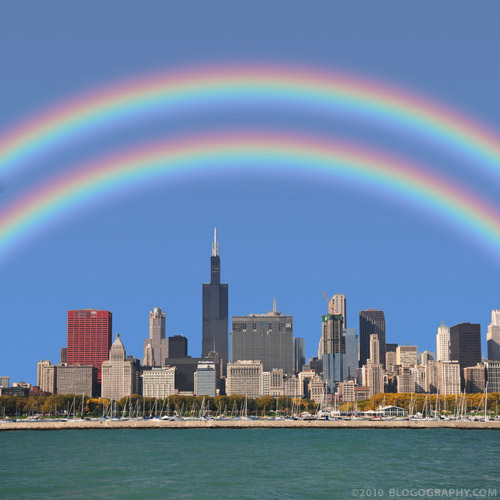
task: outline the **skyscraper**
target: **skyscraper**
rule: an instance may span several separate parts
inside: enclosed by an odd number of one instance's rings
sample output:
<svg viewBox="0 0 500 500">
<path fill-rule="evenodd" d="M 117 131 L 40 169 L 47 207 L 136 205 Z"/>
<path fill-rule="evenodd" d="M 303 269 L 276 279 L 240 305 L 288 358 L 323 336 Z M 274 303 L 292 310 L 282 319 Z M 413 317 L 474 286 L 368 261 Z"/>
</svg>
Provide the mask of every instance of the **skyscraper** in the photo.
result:
<svg viewBox="0 0 500 500">
<path fill-rule="evenodd" d="M 216 229 L 214 229 L 214 240 L 212 245 L 211 268 L 211 279 L 209 284 L 203 284 L 202 290 L 203 294 L 202 352 L 202 358 L 212 351 L 217 351 L 225 366 L 228 360 L 228 284 L 220 284 L 220 267 L 219 244 L 216 237 Z"/>
<path fill-rule="evenodd" d="M 294 340 L 294 372 L 298 373 L 303 370 L 301 369 L 305 363 L 305 339 L 297 337 Z"/>
<path fill-rule="evenodd" d="M 323 355 L 332 353 L 339 354 L 345 352 L 345 348 L 343 336 L 343 328 L 344 320 L 342 314 L 328 314 L 322 316 L 322 341 L 323 345 L 321 350 Z"/>
<path fill-rule="evenodd" d="M 273 311 L 263 314 L 252 314 L 248 316 L 236 316 L 232 318 L 231 345 L 231 361 L 248 360 L 258 360 L 262 362 L 264 371 L 270 371 L 274 368 L 282 368 L 289 376 L 293 371 L 293 353 L 294 349 L 293 336 L 293 317 L 289 315 L 284 315 L 276 310 L 276 305 L 274 301 Z"/>
<path fill-rule="evenodd" d="M 383 311 L 371 309 L 360 312 L 359 319 L 360 324 L 359 329 L 360 356 L 360 367 L 366 364 L 367 359 L 370 357 L 370 335 L 375 334 L 378 336 L 380 353 L 379 354 L 380 362 L 385 368 L 385 347 L 386 335 L 385 316 Z"/>
<path fill-rule="evenodd" d="M 101 382 L 101 364 L 108 359 L 112 336 L 112 315 L 110 311 L 102 310 L 86 309 L 84 310 L 74 310 L 68 311 L 67 328 L 67 361 L 68 365 L 80 364 L 81 365 L 91 365 L 97 368 L 97 383 Z"/>
<path fill-rule="evenodd" d="M 464 387 L 464 368 L 474 366 L 481 361 L 481 345 L 480 324 L 462 323 L 451 327 L 450 332 L 450 359 L 453 361 L 458 361 L 460 366 L 460 379 L 462 382 L 462 390 Z"/>
<path fill-rule="evenodd" d="M 450 329 L 442 322 L 438 329 L 436 337 L 436 349 L 437 361 L 450 361 Z"/>
<path fill-rule="evenodd" d="M 144 340 L 144 349 L 143 366 L 151 366 L 160 367 L 165 365 L 165 359 L 169 357 L 168 346 L 168 342 L 165 336 L 165 331 L 166 313 L 159 308 L 154 308 L 149 314 L 149 337 Z"/>
<path fill-rule="evenodd" d="M 344 328 L 344 332 L 345 352 L 343 362 L 343 380 L 350 380 L 356 378 L 356 371 L 359 366 L 359 362 L 358 358 L 359 354 L 359 343 L 355 328 Z"/>
<path fill-rule="evenodd" d="M 496 361 L 500 361 L 500 310 L 492 310 L 492 317 L 491 322 L 488 326 L 487 337 L 487 354 L 488 360 Z"/>
<path fill-rule="evenodd" d="M 380 336 L 376 333 L 372 333 L 369 338 L 370 354 L 370 358 L 368 358 L 366 365 L 366 377 L 371 396 L 384 392 L 384 370 L 382 365 L 380 362 Z"/>
</svg>

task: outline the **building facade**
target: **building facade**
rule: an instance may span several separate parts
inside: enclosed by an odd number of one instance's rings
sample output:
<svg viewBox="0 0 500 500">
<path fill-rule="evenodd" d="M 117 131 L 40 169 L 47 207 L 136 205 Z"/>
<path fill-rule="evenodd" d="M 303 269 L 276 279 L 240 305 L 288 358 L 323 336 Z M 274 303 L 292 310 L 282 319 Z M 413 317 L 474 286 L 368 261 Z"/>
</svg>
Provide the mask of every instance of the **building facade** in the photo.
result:
<svg viewBox="0 0 500 500">
<path fill-rule="evenodd" d="M 103 398 L 115 401 L 127 396 L 138 393 L 136 386 L 136 368 L 132 361 L 126 359 L 126 351 L 118 333 L 111 347 L 110 351 L 109 360 L 102 363 L 102 386 L 101 393 Z"/>
<path fill-rule="evenodd" d="M 143 384 L 143 394 L 145 397 L 160 398 L 166 398 L 176 393 L 175 384 L 175 375 L 176 367 L 152 367 L 149 369 L 145 369 L 142 374 Z"/>
<path fill-rule="evenodd" d="M 216 366 L 214 361 L 210 360 L 206 360 L 198 362 L 197 370 L 194 375 L 194 392 L 196 396 L 202 395 L 214 397 L 216 394 Z"/>
<path fill-rule="evenodd" d="M 465 389 L 467 393 L 482 393 L 485 391 L 486 383 L 486 374 L 485 365 L 479 362 L 476 366 L 472 367 L 464 367 L 464 379 Z"/>
<path fill-rule="evenodd" d="M 274 369 L 282 369 L 287 374 L 292 374 L 294 369 L 293 362 L 294 343 L 293 338 L 293 317 L 277 312 L 274 304 L 273 311 L 266 314 L 252 314 L 248 316 L 236 316 L 232 318 L 231 345 L 231 361 L 236 361 L 253 359 L 262 361 L 264 371 L 270 371 Z"/>
<path fill-rule="evenodd" d="M 92 365 L 55 365 L 56 375 L 56 390 L 57 394 L 71 394 L 89 396 L 93 396 L 97 395 L 97 377 L 98 369 Z"/>
<path fill-rule="evenodd" d="M 229 362 L 227 366 L 226 393 L 228 396 L 236 394 L 246 396 L 249 398 L 256 398 L 263 395 L 263 363 L 258 360 L 240 360 L 233 362 Z"/>
<path fill-rule="evenodd" d="M 83 310 L 72 310 L 68 311 L 67 322 L 67 364 L 72 365 L 76 364 L 94 366 L 97 370 L 97 382 L 101 383 L 101 369 L 102 363 L 108 359 L 112 338 L 112 315 L 110 311 L 104 310 L 87 309 Z"/>
<path fill-rule="evenodd" d="M 396 364 L 402 366 L 410 367 L 411 366 L 416 366 L 418 363 L 418 346 L 411 346 L 405 345 L 403 346 L 398 346 L 396 352 Z"/>
<path fill-rule="evenodd" d="M 41 391 L 50 393 L 51 394 L 55 394 L 57 390 L 57 371 L 56 366 L 51 364 L 50 361 L 45 360 L 38 363 L 37 371 L 38 373 L 38 377 L 37 384 Z"/>
<path fill-rule="evenodd" d="M 442 395 L 450 395 L 459 394 L 461 391 L 461 381 L 460 366 L 457 361 L 451 361 L 447 362 L 437 362 L 438 372 L 438 392 Z"/>
</svg>

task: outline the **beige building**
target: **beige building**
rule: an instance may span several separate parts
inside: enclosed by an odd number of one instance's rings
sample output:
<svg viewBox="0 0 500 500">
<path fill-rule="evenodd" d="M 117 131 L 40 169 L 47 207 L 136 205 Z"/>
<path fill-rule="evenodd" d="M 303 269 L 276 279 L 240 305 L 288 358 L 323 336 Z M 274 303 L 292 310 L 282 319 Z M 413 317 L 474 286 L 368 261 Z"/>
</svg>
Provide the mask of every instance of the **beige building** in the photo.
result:
<svg viewBox="0 0 500 500">
<path fill-rule="evenodd" d="M 411 367 L 409 366 L 414 366 L 418 364 L 418 346 L 411 346 L 405 345 L 403 346 L 398 346 L 396 349 L 396 364 L 402 366 Z"/>
<path fill-rule="evenodd" d="M 412 392 L 419 393 L 424 393 L 426 384 L 426 373 L 425 366 L 418 365 L 416 366 L 410 367 L 411 383 L 413 390 Z"/>
<path fill-rule="evenodd" d="M 176 367 L 153 367 L 149 370 L 144 370 L 142 375 L 143 383 L 143 396 L 157 398 L 166 398 L 176 393 L 175 386 L 175 375 Z"/>
<path fill-rule="evenodd" d="M 37 383 L 36 385 L 41 388 L 42 380 L 42 371 L 45 366 L 50 366 L 51 364 L 50 360 L 40 360 L 37 364 Z"/>
<path fill-rule="evenodd" d="M 110 349 L 108 360 L 102 363 L 102 397 L 112 400 L 118 400 L 124 397 L 129 396 L 137 392 L 135 385 L 136 377 L 136 369 L 132 362 L 126 360 L 126 352 L 118 333 Z"/>
<path fill-rule="evenodd" d="M 397 359 L 396 352 L 392 351 L 388 351 L 387 353 L 386 351 L 386 367 L 388 371 L 393 371 L 394 367 L 397 363 Z"/>
<path fill-rule="evenodd" d="M 438 386 L 439 394 L 446 395 L 460 394 L 461 390 L 460 365 L 458 361 L 451 361 L 447 362 L 437 362 L 438 370 Z"/>
<path fill-rule="evenodd" d="M 411 373 L 409 367 L 404 367 L 400 366 L 398 370 L 397 381 L 397 387 L 398 393 L 410 393 L 414 392 L 414 386 L 412 383 L 412 378 Z"/>
<path fill-rule="evenodd" d="M 41 391 L 46 392 L 53 394 L 56 392 L 56 371 L 55 366 L 51 364 L 50 360 L 40 360 L 37 365 L 37 385 Z"/>
<path fill-rule="evenodd" d="M 352 379 L 347 381 L 341 382 L 339 385 L 339 392 L 342 398 L 343 403 L 344 402 L 351 402 L 355 401 L 355 383 Z"/>
<path fill-rule="evenodd" d="M 298 377 L 294 375 L 295 376 L 290 376 L 285 379 L 283 384 L 284 390 L 284 395 L 290 397 L 300 397 L 301 392 L 299 388 L 299 381 Z"/>
<path fill-rule="evenodd" d="M 486 383 L 485 378 L 486 373 L 484 364 L 478 363 L 476 366 L 464 368 L 464 378 L 466 390 L 467 393 L 473 393 L 484 392 Z"/>
<path fill-rule="evenodd" d="M 365 366 L 364 375 L 366 382 L 366 384 L 369 388 L 370 396 L 384 392 L 384 369 L 380 361 L 380 342 L 378 334 L 370 334 L 370 356 Z"/>
<path fill-rule="evenodd" d="M 40 372 L 40 379 L 38 383 L 39 387 L 41 391 L 46 392 L 53 394 L 57 392 L 57 367 L 54 365 L 48 364 L 50 365 L 42 365 Z"/>
<path fill-rule="evenodd" d="M 430 393 L 437 393 L 439 383 L 438 378 L 438 364 L 434 361 L 429 361 L 425 367 L 425 392 Z"/>
<path fill-rule="evenodd" d="M 309 399 L 313 400 L 317 404 L 321 404 L 324 399 L 324 383 L 322 378 L 316 375 L 309 381 L 308 390 L 308 395 Z"/>
<path fill-rule="evenodd" d="M 263 365 L 261 361 L 245 360 L 240 360 L 233 362 L 228 362 L 227 367 L 226 392 L 228 396 L 236 394 L 246 396 L 249 398 L 257 398 L 264 394 L 263 387 Z"/>
<path fill-rule="evenodd" d="M 56 365 L 56 392 L 59 394 L 71 394 L 89 396 L 93 396 L 96 394 L 97 382 L 97 368 L 90 365 Z"/>
<path fill-rule="evenodd" d="M 356 401 L 362 400 L 366 400 L 370 398 L 370 390 L 368 386 L 358 386 L 354 388 L 355 396 Z"/>
<path fill-rule="evenodd" d="M 265 370 L 262 374 L 262 396 L 266 396 L 270 395 L 270 372 L 266 371 Z"/>
<path fill-rule="evenodd" d="M 273 369 L 270 373 L 270 387 L 269 394 L 274 397 L 278 397 L 284 395 L 284 373 L 283 369 Z"/>
</svg>

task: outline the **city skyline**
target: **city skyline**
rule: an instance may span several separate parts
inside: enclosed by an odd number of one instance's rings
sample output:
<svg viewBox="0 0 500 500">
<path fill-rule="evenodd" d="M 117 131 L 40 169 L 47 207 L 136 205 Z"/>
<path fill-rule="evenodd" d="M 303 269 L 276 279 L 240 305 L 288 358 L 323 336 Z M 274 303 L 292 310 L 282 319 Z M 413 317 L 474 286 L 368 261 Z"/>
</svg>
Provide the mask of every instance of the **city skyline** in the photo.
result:
<svg viewBox="0 0 500 500">
<path fill-rule="evenodd" d="M 366 364 L 370 371 L 373 364 L 385 367 L 386 354 L 385 318 L 384 311 L 369 309 L 359 312 L 359 322 L 356 328 L 345 328 L 346 318 L 341 314 L 332 314 L 337 311 L 345 314 L 347 299 L 343 294 L 334 294 L 330 300 L 323 292 L 328 303 L 326 310 L 328 314 L 322 314 L 322 329 L 319 335 L 318 360 L 323 363 L 323 371 L 333 390 L 336 382 L 356 376 L 351 345 L 351 335 L 358 347 L 359 368 Z M 232 326 L 230 330 L 231 343 L 229 361 L 248 360 L 257 360 L 263 364 L 264 372 L 279 367 L 289 376 L 293 371 L 294 363 L 295 341 L 301 338 L 293 335 L 293 314 L 283 314 L 277 311 L 277 303 L 274 297 L 272 311 L 267 313 L 231 316 Z M 112 332 L 112 312 L 108 310 L 85 309 L 67 311 L 67 347 L 63 349 L 70 365 L 79 364 L 92 365 L 98 369 L 96 382 L 100 383 L 100 362 L 109 359 L 102 353 L 103 345 L 107 345 L 107 352 L 111 356 L 111 343 L 123 347 L 119 332 Z M 470 367 L 488 357 L 488 353 L 496 353 L 499 348 L 492 345 L 491 326 L 496 324 L 500 311 L 493 309 L 491 313 L 491 322 L 486 332 L 481 330 L 481 325 L 465 322 L 449 327 L 443 322 L 437 327 L 434 348 L 431 352 L 436 360 L 460 360 L 460 376 L 464 385 L 464 366 Z M 210 352 L 198 358 L 188 351 L 188 344 L 193 351 L 193 343 L 189 344 L 190 339 L 178 334 L 166 337 L 166 313 L 159 307 L 154 307 L 149 313 L 149 338 L 143 340 L 142 364 L 146 367 L 160 367 L 170 363 L 168 358 L 177 359 L 188 356 L 196 363 Z M 419 355 L 424 352 L 419 345 L 411 346 L 399 342 L 386 345 L 392 350 L 396 347 L 396 365 L 411 366 L 419 363 Z M 219 244 L 214 230 L 211 261 L 211 285 L 203 284 L 203 293 L 215 283 L 217 295 L 220 281 L 220 267 Z M 363 351 L 362 336 L 369 337 L 369 359 L 362 356 Z M 410 353 L 414 349 L 415 360 L 405 365 L 402 356 L 404 350 Z M 227 321 L 222 331 L 228 331 L 228 318 L 220 318 L 219 322 Z M 45 364 L 43 359 L 37 366 L 37 380 L 40 380 L 40 364 Z M 176 354 L 170 355 L 170 342 Z M 244 339 L 249 335 L 256 338 L 252 341 Z M 448 339 L 444 345 L 442 337 L 445 333 Z M 331 359 L 322 357 L 328 354 L 335 354 Z M 378 353 L 373 354 L 373 345 L 377 346 Z M 226 332 L 226 340 L 221 345 L 227 345 L 228 337 Z M 280 338 L 288 334 L 286 342 Z M 252 323 L 254 328 L 246 332 Z M 262 357 L 255 354 L 262 351 Z M 233 335 L 237 341 L 233 345 Z M 351 368 L 342 367 L 343 363 Z M 228 300 L 227 291 L 224 300 Z M 207 343 L 203 337 L 202 344 Z"/>
<path fill-rule="evenodd" d="M 369 356 L 363 357 L 363 337 L 368 337 L 370 355 L 372 347 L 371 337 L 375 334 L 382 340 L 376 344 L 380 350 L 375 362 L 385 366 L 385 346 L 386 340 L 384 311 L 376 309 L 367 309 L 359 312 L 359 320 L 355 328 L 344 328 L 347 320 L 342 314 L 337 315 L 331 314 L 337 311 L 345 314 L 347 299 L 345 295 L 337 293 L 330 299 L 323 293 L 328 303 L 324 312 L 328 311 L 328 315 L 322 314 L 322 326 L 318 336 L 319 344 L 318 352 L 314 353 L 314 346 L 308 346 L 308 342 L 303 342 L 314 354 L 306 357 L 306 362 L 318 355 L 320 362 L 323 354 L 336 353 L 341 353 L 341 348 L 346 349 L 338 336 L 343 329 L 343 335 L 350 331 L 356 336 L 359 349 L 359 359 L 360 367 L 364 365 Z M 95 352 L 104 359 L 100 343 L 93 348 L 81 335 L 92 332 L 99 343 L 105 342 L 108 347 L 107 352 L 110 353 L 111 343 L 120 340 L 120 331 L 112 332 L 112 311 L 88 308 L 67 311 L 67 343 L 70 347 L 67 351 L 69 365 L 81 363 L 86 364 L 92 364 L 98 368 L 98 376 L 97 380 L 100 384 L 100 376 L 101 370 L 94 360 L 96 356 Z M 238 347 L 233 347 L 233 334 L 241 335 L 240 321 L 253 321 L 254 326 L 253 333 L 260 336 L 265 333 L 263 321 L 272 319 L 276 324 L 273 328 L 277 333 L 279 324 L 281 333 L 281 321 L 289 321 L 291 324 L 286 323 L 287 329 L 290 333 L 290 345 L 283 352 L 281 339 L 272 350 L 280 359 L 284 357 L 289 360 L 282 365 L 283 361 L 276 362 L 274 368 L 291 367 L 283 373 L 291 373 L 294 362 L 295 339 L 301 338 L 293 335 L 293 313 L 284 315 L 276 310 L 276 298 L 273 298 L 273 310 L 265 314 L 248 313 L 247 315 L 238 315 L 221 318 L 222 323 L 226 321 L 227 327 L 225 328 L 226 344 L 231 339 L 229 361 L 234 362 L 238 360 L 258 360 L 264 364 L 265 370 L 271 370 L 271 364 L 266 367 L 267 354 L 263 357 L 242 355 L 249 349 L 253 352 L 254 348 L 246 340 L 244 345 L 239 339 Z M 193 342 L 189 343 L 189 338 L 178 333 L 166 336 L 166 312 L 160 307 L 153 307 L 149 314 L 149 337 L 143 340 L 144 353 L 134 353 L 144 366 L 165 366 L 165 359 L 169 357 L 169 341 L 180 339 L 185 342 L 185 347 L 180 348 L 183 352 L 180 357 L 188 356 L 194 360 L 205 358 L 209 351 L 199 358 L 192 352 L 198 352 L 197 345 L 193 346 Z M 471 327 L 481 335 L 477 338 L 481 344 L 474 348 L 474 353 L 467 348 L 458 354 L 458 345 L 455 341 L 455 357 L 451 358 L 451 351 L 449 351 L 448 359 L 459 359 L 463 356 L 462 352 L 472 359 L 474 363 L 481 362 L 481 358 L 488 359 L 488 352 L 496 352 L 498 347 L 492 347 L 491 330 L 491 324 L 495 325 L 500 312 L 494 308 L 491 312 L 491 322 L 486 331 L 481 329 L 481 325 L 468 322 L 463 322 L 452 327 L 451 331 L 466 327 Z M 215 284 L 217 296 L 220 282 L 221 264 L 219 249 L 219 243 L 214 228 L 210 269 L 211 269 L 211 279 L 210 284 L 203 284 L 203 291 L 204 297 Z M 450 327 L 441 322 L 436 329 L 435 343 L 431 351 L 439 361 L 439 348 L 442 344 L 440 334 L 445 328 L 450 338 Z M 328 335 L 325 325 L 332 323 L 332 318 L 336 318 L 339 318 L 340 330 L 336 334 L 333 326 L 328 326 L 331 331 Z M 90 346 L 90 350 L 85 350 L 83 355 L 78 350 L 78 346 L 82 345 Z M 418 354 L 429 350 L 418 345 Z M 228 285 L 224 284 L 226 290 L 224 298 L 227 304 L 228 297 L 227 293 Z M 397 341 L 395 345 L 399 345 L 397 352 L 403 346 L 402 342 Z M 229 329 L 229 319 L 232 323 L 233 328 Z M 202 345 L 208 342 L 202 337 Z M 345 372 L 342 368 L 342 362 L 340 362 L 340 370 Z M 205 310 L 202 306 L 202 317 Z M 14 381 L 13 376 L 6 374 Z M 236 349 L 236 356 L 232 353 Z M 461 373 L 463 381 L 463 367 Z M 258 323 L 260 328 L 255 328 Z M 41 376 L 38 372 L 37 379 Z M 88 339 L 94 339 L 93 335 Z M 447 360 L 446 355 L 442 359 Z M 497 360 L 494 356 L 491 360 Z M 472 366 L 469 362 L 468 366 Z"/>
</svg>

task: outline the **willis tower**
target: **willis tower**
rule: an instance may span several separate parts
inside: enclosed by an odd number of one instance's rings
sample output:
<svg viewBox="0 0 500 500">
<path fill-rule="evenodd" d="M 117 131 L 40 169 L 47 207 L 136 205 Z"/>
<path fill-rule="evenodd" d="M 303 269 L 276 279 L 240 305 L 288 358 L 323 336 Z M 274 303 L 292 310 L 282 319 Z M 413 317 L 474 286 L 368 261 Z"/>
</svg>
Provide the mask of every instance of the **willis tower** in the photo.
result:
<svg viewBox="0 0 500 500">
<path fill-rule="evenodd" d="M 216 235 L 216 227 L 214 230 L 214 240 L 212 245 L 211 268 L 211 279 L 209 284 L 203 284 L 203 314 L 202 337 L 202 357 L 206 357 L 208 353 L 216 351 L 223 362 L 225 367 L 228 361 L 228 284 L 220 284 L 220 265 L 219 246 Z"/>
</svg>

